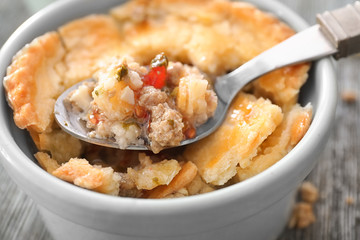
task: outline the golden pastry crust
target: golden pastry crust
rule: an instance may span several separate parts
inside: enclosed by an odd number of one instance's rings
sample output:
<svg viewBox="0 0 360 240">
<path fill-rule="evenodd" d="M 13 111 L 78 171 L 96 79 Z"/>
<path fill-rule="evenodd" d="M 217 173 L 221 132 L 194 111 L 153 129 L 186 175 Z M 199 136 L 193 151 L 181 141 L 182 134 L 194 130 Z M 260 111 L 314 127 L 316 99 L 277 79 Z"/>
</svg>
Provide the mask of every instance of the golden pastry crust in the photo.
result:
<svg viewBox="0 0 360 240">
<path fill-rule="evenodd" d="M 98 70 L 101 65 L 106 63 L 111 58 L 118 55 L 123 46 L 122 41 L 122 37 L 115 21 L 110 16 L 104 15 L 92 15 L 75 20 L 66 24 L 59 28 L 59 33 L 64 43 L 66 54 L 64 61 L 66 65 L 65 84 L 68 87 L 82 80 L 89 78 Z"/>
<path fill-rule="evenodd" d="M 112 168 L 110 167 L 103 168 L 99 166 L 93 166 L 85 159 L 72 158 L 68 161 L 52 172 L 53 175 L 61 179 L 75 184 L 76 185 L 87 189 L 91 189 L 95 191 L 112 195 L 118 195 L 119 191 L 120 181 L 120 175 L 114 172 Z"/>
<path fill-rule="evenodd" d="M 285 114 L 284 119 L 274 132 L 268 137 L 260 147 L 258 155 L 251 160 L 249 166 L 245 167 L 237 167 L 237 181 L 242 181 L 260 173 L 274 164 L 287 154 L 302 138 L 308 129 L 312 118 L 312 106 L 310 105 L 303 107 L 297 104 L 298 105 L 293 106 L 291 110 Z"/>
<path fill-rule="evenodd" d="M 280 105 L 285 111 L 289 111 L 293 105 L 297 103 L 298 99 L 298 95 L 301 87 L 305 82 L 308 76 L 307 73 L 310 67 L 310 64 L 302 64 L 283 68 L 274 71 L 260 78 L 256 81 L 254 81 L 254 95 L 259 96 L 266 97 L 270 99 L 276 104 Z"/>
<path fill-rule="evenodd" d="M 211 76 L 221 75 L 240 66 L 267 49 L 293 35 L 294 31 L 271 15 L 262 12 L 248 3 L 219 0 L 210 1 L 206 0 L 185 1 L 177 0 L 154 0 L 150 1 L 136 0 L 112 9 L 111 14 L 118 22 L 128 48 L 127 53 L 135 57 L 136 61 L 147 62 L 156 53 L 164 51 L 170 59 L 176 59 L 196 66 Z M 275 103 L 286 109 L 296 103 L 299 90 L 306 80 L 306 73 L 309 68 L 309 64 L 301 64 L 297 66 L 288 67 L 266 75 L 258 80 L 254 86 L 257 96 L 269 97 Z"/>
<path fill-rule="evenodd" d="M 265 14 L 253 6 L 247 3 L 218 0 L 211 1 L 207 0 L 186 1 L 176 0 L 165 1 L 161 0 L 146 1 L 136 0 L 113 9 L 111 13 L 118 21 L 126 38 L 126 42 L 131 46 L 131 55 L 140 57 L 144 60 L 154 55 L 154 52 L 164 51 L 167 55 L 195 65 L 205 72 L 212 75 L 220 75 L 239 66 L 268 48 L 292 35 L 294 31 L 269 14 Z"/>
<path fill-rule="evenodd" d="M 207 193 L 215 190 L 212 186 L 204 182 L 200 175 L 198 173 L 193 180 L 186 188 L 190 196 L 191 195 L 195 195 L 205 193 Z"/>
<path fill-rule="evenodd" d="M 185 187 L 192 182 L 197 175 L 197 168 L 195 164 L 190 161 L 185 163 L 182 167 L 180 171 L 172 180 L 168 185 L 161 185 L 149 192 L 148 198 L 163 198 L 180 190 Z"/>
<path fill-rule="evenodd" d="M 38 136 L 38 141 L 37 148 L 41 151 L 45 151 L 51 153 L 51 157 L 55 159 L 58 163 L 62 163 L 66 162 L 71 158 L 77 157 L 81 155 L 83 148 L 82 144 L 79 139 L 73 137 L 60 129 L 56 129 L 48 133 L 40 133 Z"/>
<path fill-rule="evenodd" d="M 261 98 L 257 99 L 251 95 L 240 93 L 233 103 L 229 111 L 225 122 L 210 136 L 194 144 L 188 146 L 184 154 L 187 160 L 194 162 L 198 167 L 200 176 L 208 183 L 219 185 L 223 185 L 236 174 L 236 166 L 239 165 L 245 167 L 249 165 L 252 158 L 257 154 L 257 150 L 260 144 L 272 133 L 282 120 L 283 115 L 279 107 L 270 103 L 270 101 Z"/>
<path fill-rule="evenodd" d="M 31 131 L 40 132 L 49 131 L 53 121 L 53 109 L 57 96 L 62 92 L 62 74 L 58 69 L 64 56 L 65 52 L 59 36 L 56 32 L 51 32 L 35 39 L 21 50 L 17 54 L 13 59 L 12 64 L 8 67 L 7 74 L 4 80 L 4 86 L 7 93 L 8 102 L 14 111 L 14 121 L 19 128 L 26 128 Z"/>
<path fill-rule="evenodd" d="M 59 168 L 60 166 L 58 162 L 54 159 L 50 157 L 51 156 L 46 153 L 42 152 L 36 152 L 38 153 L 34 154 L 35 157 L 38 161 L 41 167 L 49 173 L 52 174 L 52 172 Z"/>
<path fill-rule="evenodd" d="M 149 156 L 146 156 L 144 153 L 139 154 L 140 165 L 137 169 L 129 168 L 127 170 L 128 175 L 135 184 L 138 189 L 144 189 L 149 190 L 153 189 L 158 186 L 164 185 L 168 185 L 173 179 L 177 175 L 181 168 L 178 162 L 174 159 L 168 160 L 164 160 L 160 162 L 153 163 Z"/>
</svg>

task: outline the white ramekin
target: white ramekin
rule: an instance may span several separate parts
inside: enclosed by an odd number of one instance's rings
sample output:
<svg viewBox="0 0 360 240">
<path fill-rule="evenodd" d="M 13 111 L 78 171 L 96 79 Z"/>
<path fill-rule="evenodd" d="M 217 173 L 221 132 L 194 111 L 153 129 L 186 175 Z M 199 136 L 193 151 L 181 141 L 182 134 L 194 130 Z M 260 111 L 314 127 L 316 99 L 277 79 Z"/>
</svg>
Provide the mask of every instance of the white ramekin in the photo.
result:
<svg viewBox="0 0 360 240">
<path fill-rule="evenodd" d="M 329 134 L 334 117 L 336 105 L 336 84 L 334 71 L 330 59 L 324 59 L 314 64 L 307 84 L 302 88 L 300 101 L 304 104 L 311 101 L 314 107 L 314 117 L 310 128 L 304 137 L 294 149 L 280 161 L 260 174 L 238 184 L 206 194 L 178 199 L 170 199 L 154 200 L 113 197 L 79 188 L 54 177 L 39 167 L 33 156 L 36 150 L 27 132 L 19 129 L 13 124 L 12 113 L 6 102 L 2 83 L 0 94 L 0 159 L 11 178 L 38 204 L 40 212 L 48 228 L 55 239 L 95 239 L 195 239 L 199 240 L 224 239 L 275 239 L 284 228 L 290 212 L 297 187 L 313 168 Z M 93 0 L 62 0 L 52 4 L 30 18 L 14 32 L 0 51 L 0 78 L 4 77 L 13 55 L 26 44 L 36 37 L 61 25 L 70 20 L 84 16 L 90 13 L 106 12 L 110 7 L 123 2 L 118 0 L 97 1 Z M 261 9 L 272 12 L 298 31 L 308 26 L 299 16 L 281 4 L 273 0 L 249 0 Z"/>
</svg>

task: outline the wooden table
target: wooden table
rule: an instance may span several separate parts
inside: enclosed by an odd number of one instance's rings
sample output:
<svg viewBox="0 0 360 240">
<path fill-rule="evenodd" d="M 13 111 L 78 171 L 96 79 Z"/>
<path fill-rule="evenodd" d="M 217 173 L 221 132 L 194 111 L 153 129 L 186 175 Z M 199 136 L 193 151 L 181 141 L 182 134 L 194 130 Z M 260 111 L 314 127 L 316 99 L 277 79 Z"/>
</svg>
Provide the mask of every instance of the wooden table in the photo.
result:
<svg viewBox="0 0 360 240">
<path fill-rule="evenodd" d="M 316 240 L 320 239 L 347 240 L 360 239 L 360 161 L 358 157 L 360 153 L 359 143 L 360 131 L 360 102 L 350 103 L 341 100 L 340 93 L 349 90 L 358 94 L 360 89 L 360 55 L 337 62 L 337 78 L 339 82 L 339 100 L 336 118 L 336 123 L 326 148 L 317 165 L 307 179 L 312 182 L 319 188 L 320 198 L 315 207 L 315 213 L 317 220 L 314 224 L 303 230 L 293 230 L 285 229 L 278 240 Z M 47 231 L 34 203 L 13 183 L 0 164 L 0 240 L 16 240 L 20 239 L 35 240 L 48 240 L 52 239 Z M 9 36 L 23 21 L 29 17 L 35 6 L 28 8 L 24 3 L 29 0 L 0 0 L 0 47 Z M 315 23 L 314 14 L 343 6 L 354 1 L 346 0 L 279 0 L 298 13 L 311 24 Z M 349 197 L 355 200 L 351 205 L 348 201 Z"/>
</svg>

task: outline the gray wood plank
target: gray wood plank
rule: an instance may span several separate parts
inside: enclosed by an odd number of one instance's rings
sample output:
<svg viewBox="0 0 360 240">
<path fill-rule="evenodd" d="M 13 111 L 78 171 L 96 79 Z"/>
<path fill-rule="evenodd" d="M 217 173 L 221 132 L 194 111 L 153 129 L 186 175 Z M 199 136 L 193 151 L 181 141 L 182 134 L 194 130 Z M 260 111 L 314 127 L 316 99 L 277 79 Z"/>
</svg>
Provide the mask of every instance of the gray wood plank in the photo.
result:
<svg viewBox="0 0 360 240">
<path fill-rule="evenodd" d="M 358 157 L 360 153 L 359 142 L 359 127 L 358 129 L 360 107 L 358 102 L 351 104 L 343 102 L 340 96 L 341 92 L 349 90 L 353 91 L 359 94 L 360 74 L 359 69 L 360 59 L 359 55 L 351 58 L 341 60 L 336 63 L 337 71 L 337 78 L 339 81 L 339 92 L 338 107 L 336 117 L 336 122 L 332 133 L 326 148 L 319 160 L 318 164 L 307 179 L 312 182 L 319 188 L 320 194 L 320 199 L 315 208 L 315 213 L 317 217 L 316 223 L 304 230 L 285 230 L 280 240 L 291 239 L 360 239 L 360 230 L 359 197 L 360 190 L 359 185 L 359 162 Z M 332 1 L 327 0 L 311 1 L 308 0 L 304 1 L 282 0 L 281 1 L 297 11 L 310 23 L 315 23 L 314 14 L 340 7 L 353 2 L 344 0 Z M 346 200 L 350 197 L 354 199 L 354 204 L 348 204 Z"/>
</svg>

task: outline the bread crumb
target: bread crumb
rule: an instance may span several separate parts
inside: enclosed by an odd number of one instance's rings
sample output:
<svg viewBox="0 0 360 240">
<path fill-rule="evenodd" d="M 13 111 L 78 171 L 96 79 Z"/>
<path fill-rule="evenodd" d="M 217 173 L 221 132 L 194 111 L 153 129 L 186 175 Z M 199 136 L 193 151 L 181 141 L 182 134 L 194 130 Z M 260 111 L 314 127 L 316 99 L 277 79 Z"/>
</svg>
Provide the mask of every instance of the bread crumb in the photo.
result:
<svg viewBox="0 0 360 240">
<path fill-rule="evenodd" d="M 306 181 L 301 184 L 299 190 L 301 201 L 295 204 L 292 214 L 288 223 L 288 227 L 291 229 L 295 228 L 298 229 L 303 229 L 309 226 L 316 221 L 316 218 L 313 211 L 313 207 L 314 203 L 318 200 L 319 196 L 319 194 L 318 189 L 310 182 Z"/>
<path fill-rule="evenodd" d="M 357 101 L 357 93 L 355 91 L 349 90 L 343 90 L 341 94 L 341 98 L 344 102 L 349 103 L 353 103 Z"/>
<path fill-rule="evenodd" d="M 300 188 L 300 194 L 301 198 L 303 201 L 311 204 L 316 202 L 317 201 L 319 196 L 318 189 L 311 183 L 307 181 L 303 183 Z"/>
<path fill-rule="evenodd" d="M 93 190 L 98 192 L 116 196 L 118 195 L 121 176 L 117 173 L 110 167 L 104 168 L 100 166 L 92 165 L 85 159 L 76 158 L 72 158 L 67 162 L 63 164 L 58 168 L 52 172 L 53 175 L 61 179 L 74 184 L 80 187 Z"/>
<path fill-rule="evenodd" d="M 292 229 L 292 228 L 303 229 L 309 226 L 316 221 L 316 218 L 313 212 L 313 208 L 312 204 L 305 202 L 299 202 L 294 207 L 292 215 L 288 224 L 288 227 Z"/>
<path fill-rule="evenodd" d="M 60 167 L 59 163 L 54 159 L 50 157 L 50 155 L 46 153 L 42 152 L 36 152 L 38 153 L 34 154 L 35 157 L 38 161 L 41 167 L 45 170 L 51 174 L 54 171 Z"/>
<path fill-rule="evenodd" d="M 354 203 L 355 202 L 353 197 L 347 197 L 346 200 L 346 204 L 349 205 L 353 205 Z"/>
</svg>

